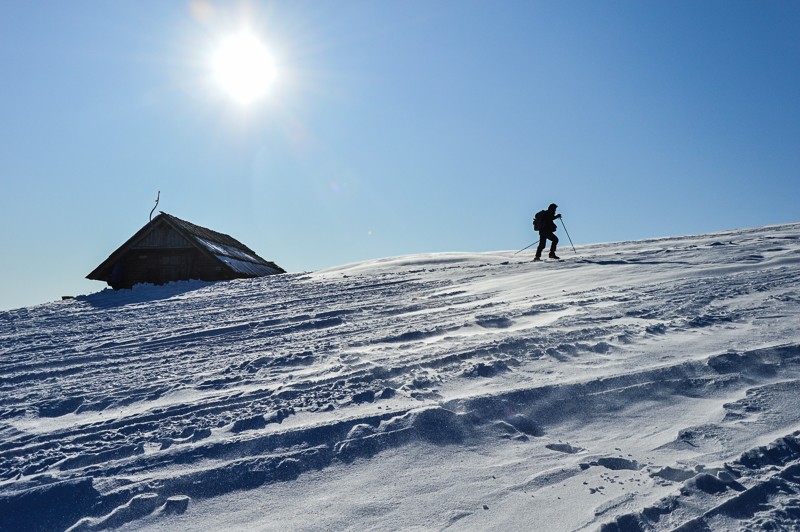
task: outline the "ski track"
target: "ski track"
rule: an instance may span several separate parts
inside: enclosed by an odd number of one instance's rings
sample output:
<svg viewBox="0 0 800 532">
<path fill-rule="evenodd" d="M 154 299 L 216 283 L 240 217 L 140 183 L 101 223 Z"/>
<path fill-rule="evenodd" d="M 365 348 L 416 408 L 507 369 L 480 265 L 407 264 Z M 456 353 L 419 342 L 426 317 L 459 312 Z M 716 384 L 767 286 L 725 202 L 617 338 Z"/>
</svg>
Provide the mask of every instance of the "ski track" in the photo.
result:
<svg viewBox="0 0 800 532">
<path fill-rule="evenodd" d="M 800 524 L 800 397 L 800 336 L 795 328 L 800 316 L 800 224 L 711 234 L 582 247 L 580 258 L 534 264 L 512 253 L 435 255 L 372 262 L 325 271 L 219 283 L 187 282 L 115 292 L 108 290 L 66 301 L 0 313 L 0 530 L 92 530 L 186 511 L 190 501 L 297 478 L 302 474 L 420 441 L 442 446 L 497 439 L 518 444 L 545 446 L 557 458 L 560 474 L 538 477 L 508 490 L 532 490 L 597 469 L 633 472 L 674 491 L 656 501 L 632 492 L 617 501 L 598 502 L 594 519 L 580 525 L 605 530 L 702 530 L 723 527 L 749 529 Z M 562 442 L 572 424 L 602 425 L 604 419 L 640 410 L 668 408 L 677 401 L 714 400 L 723 405 L 718 419 L 684 427 L 671 441 L 653 446 L 651 457 L 593 454 L 592 442 Z M 656 463 L 666 449 L 687 455 L 686 463 Z M 471 517 L 459 514 L 452 522 L 467 526 Z"/>
</svg>

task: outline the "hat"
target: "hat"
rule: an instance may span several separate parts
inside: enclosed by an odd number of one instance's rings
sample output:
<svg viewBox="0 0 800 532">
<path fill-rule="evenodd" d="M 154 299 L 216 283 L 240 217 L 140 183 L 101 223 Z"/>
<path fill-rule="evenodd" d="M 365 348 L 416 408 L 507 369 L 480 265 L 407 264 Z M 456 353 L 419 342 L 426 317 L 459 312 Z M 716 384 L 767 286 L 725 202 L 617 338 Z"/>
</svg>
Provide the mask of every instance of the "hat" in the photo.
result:
<svg viewBox="0 0 800 532">
<path fill-rule="evenodd" d="M 552 203 L 549 205 L 549 209 L 551 210 L 554 210 L 559 206 L 554 203 Z"/>
</svg>

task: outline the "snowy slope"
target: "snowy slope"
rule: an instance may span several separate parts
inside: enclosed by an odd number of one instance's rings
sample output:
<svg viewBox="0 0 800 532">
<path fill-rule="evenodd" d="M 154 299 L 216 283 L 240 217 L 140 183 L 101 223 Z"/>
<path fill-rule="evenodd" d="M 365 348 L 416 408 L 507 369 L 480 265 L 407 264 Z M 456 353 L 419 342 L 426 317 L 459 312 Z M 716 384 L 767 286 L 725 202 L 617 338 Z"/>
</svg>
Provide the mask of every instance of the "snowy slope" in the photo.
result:
<svg viewBox="0 0 800 532">
<path fill-rule="evenodd" d="M 800 223 L 703 235 L 588 246 L 562 252 L 563 262 L 532 263 L 528 253 L 431 254 L 372 261 L 324 271 L 211 284 L 194 282 L 102 292 L 68 301 L 0 313 L 0 530 L 89 530 L 118 527 L 128 530 L 316 530 L 363 529 L 630 530 L 800 528 Z"/>
</svg>

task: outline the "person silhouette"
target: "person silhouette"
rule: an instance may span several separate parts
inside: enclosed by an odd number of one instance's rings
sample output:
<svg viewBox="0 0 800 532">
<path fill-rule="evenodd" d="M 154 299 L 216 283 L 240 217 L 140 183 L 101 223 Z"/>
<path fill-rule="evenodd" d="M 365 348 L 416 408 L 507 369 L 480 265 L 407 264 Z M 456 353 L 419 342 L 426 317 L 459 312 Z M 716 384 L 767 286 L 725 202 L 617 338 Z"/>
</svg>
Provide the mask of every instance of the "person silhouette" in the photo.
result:
<svg viewBox="0 0 800 532">
<path fill-rule="evenodd" d="M 554 234 L 557 229 L 555 219 L 561 218 L 561 214 L 556 214 L 557 204 L 551 203 L 547 210 L 538 211 L 534 220 L 535 227 L 539 233 L 540 238 L 534 261 L 540 261 L 542 252 L 546 246 L 548 239 L 551 243 L 549 254 L 549 258 L 558 260 L 559 258 L 556 254 L 557 245 L 559 241 L 558 237 Z"/>
</svg>

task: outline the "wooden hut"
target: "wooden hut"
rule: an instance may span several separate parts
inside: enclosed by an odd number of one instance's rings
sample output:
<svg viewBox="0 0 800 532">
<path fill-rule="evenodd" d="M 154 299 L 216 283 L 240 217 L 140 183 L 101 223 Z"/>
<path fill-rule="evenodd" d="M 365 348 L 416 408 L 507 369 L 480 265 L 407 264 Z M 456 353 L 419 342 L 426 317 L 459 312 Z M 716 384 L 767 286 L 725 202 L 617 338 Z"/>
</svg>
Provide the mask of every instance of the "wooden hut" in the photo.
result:
<svg viewBox="0 0 800 532">
<path fill-rule="evenodd" d="M 193 279 L 212 281 L 248 278 L 284 273 L 283 269 L 274 263 L 263 259 L 246 246 L 230 236 L 210 230 L 161 212 L 100 264 L 87 278 L 106 282 L 115 289 L 129 288 L 138 283 L 162 284 L 173 281 Z"/>
</svg>

